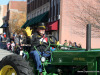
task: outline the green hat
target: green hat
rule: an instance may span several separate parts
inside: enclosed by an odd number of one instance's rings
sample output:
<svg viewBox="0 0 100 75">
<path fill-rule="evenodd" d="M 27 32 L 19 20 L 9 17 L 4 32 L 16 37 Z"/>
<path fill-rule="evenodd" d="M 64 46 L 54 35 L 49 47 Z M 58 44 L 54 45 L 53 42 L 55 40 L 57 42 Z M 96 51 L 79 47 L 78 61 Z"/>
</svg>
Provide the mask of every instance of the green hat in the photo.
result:
<svg viewBox="0 0 100 75">
<path fill-rule="evenodd" d="M 45 24 L 46 23 L 38 23 L 38 28 L 42 29 L 46 29 Z"/>
</svg>

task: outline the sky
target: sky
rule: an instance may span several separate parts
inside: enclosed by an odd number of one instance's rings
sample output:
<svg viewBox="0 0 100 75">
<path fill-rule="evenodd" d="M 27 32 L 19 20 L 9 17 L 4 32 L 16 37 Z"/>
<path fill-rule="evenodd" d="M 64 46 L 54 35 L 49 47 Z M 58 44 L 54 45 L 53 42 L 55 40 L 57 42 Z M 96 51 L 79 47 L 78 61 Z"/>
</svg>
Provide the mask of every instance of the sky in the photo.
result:
<svg viewBox="0 0 100 75">
<path fill-rule="evenodd" d="M 7 5 L 10 0 L 0 0 L 0 5 Z M 27 1 L 25 0 L 12 0 L 15 1 Z"/>
</svg>

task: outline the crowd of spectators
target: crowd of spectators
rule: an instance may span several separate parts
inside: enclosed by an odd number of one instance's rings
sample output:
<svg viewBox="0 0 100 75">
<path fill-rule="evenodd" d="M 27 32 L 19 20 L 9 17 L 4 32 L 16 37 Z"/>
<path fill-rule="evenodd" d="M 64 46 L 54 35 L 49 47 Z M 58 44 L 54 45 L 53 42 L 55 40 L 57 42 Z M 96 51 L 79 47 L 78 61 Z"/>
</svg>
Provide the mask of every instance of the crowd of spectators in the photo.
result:
<svg viewBox="0 0 100 75">
<path fill-rule="evenodd" d="M 6 37 L 6 34 L 4 33 L 2 34 L 0 34 L 0 41 L 6 41 L 6 46 L 7 50 L 14 52 L 12 53 L 20 54 L 20 52 L 22 49 L 27 50 L 31 49 L 29 48 L 31 47 L 25 47 L 25 44 L 30 44 L 30 37 L 26 36 L 28 35 L 22 34 L 12 34 L 11 37 Z M 67 40 L 65 40 L 63 46 L 69 47 L 72 48 L 70 47 L 77 48 L 82 48 L 81 44 L 76 45 L 78 44 L 75 42 L 72 43 L 71 41 L 67 42 Z"/>
<path fill-rule="evenodd" d="M 71 43 L 73 42 L 69 41 L 69 44 L 66 39 L 63 45 L 63 46 L 76 48 L 82 48 L 81 44 L 79 42 L 78 46 L 76 42 Z"/>
<path fill-rule="evenodd" d="M 0 41 L 5 41 L 6 39 L 6 33 L 5 32 L 1 34 L 0 35 Z"/>
<path fill-rule="evenodd" d="M 7 50 L 14 52 L 12 53 L 20 54 L 20 52 L 22 49 L 26 49 L 28 47 L 24 47 L 24 44 L 26 44 L 30 43 L 30 39 L 26 36 L 28 35 L 22 34 L 13 34 L 10 38 L 8 37 L 6 41 L 7 46 Z"/>
</svg>

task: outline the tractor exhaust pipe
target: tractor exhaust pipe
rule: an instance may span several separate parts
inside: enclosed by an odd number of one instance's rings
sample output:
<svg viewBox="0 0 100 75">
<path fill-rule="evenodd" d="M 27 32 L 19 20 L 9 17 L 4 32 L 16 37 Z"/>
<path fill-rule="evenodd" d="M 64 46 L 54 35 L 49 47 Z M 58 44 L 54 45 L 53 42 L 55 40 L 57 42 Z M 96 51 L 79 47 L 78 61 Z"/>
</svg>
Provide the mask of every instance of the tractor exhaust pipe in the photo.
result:
<svg viewBox="0 0 100 75">
<path fill-rule="evenodd" d="M 91 49 L 91 24 L 87 24 L 87 26 L 86 30 L 87 28 L 86 33 L 86 51 L 92 50 Z"/>
</svg>

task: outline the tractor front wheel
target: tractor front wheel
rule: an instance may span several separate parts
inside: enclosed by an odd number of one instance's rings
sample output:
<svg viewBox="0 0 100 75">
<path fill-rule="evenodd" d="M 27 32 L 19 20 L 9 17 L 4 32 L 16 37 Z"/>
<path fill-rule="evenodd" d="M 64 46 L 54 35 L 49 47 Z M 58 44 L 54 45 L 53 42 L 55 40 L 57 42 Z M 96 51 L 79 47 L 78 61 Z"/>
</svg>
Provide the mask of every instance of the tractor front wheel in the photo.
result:
<svg viewBox="0 0 100 75">
<path fill-rule="evenodd" d="M 32 67 L 30 67 L 29 63 L 24 59 L 20 56 L 18 55 L 12 54 L 14 55 L 9 55 L 3 58 L 0 63 L 0 75 L 34 75 L 32 69 L 33 71 Z"/>
</svg>

